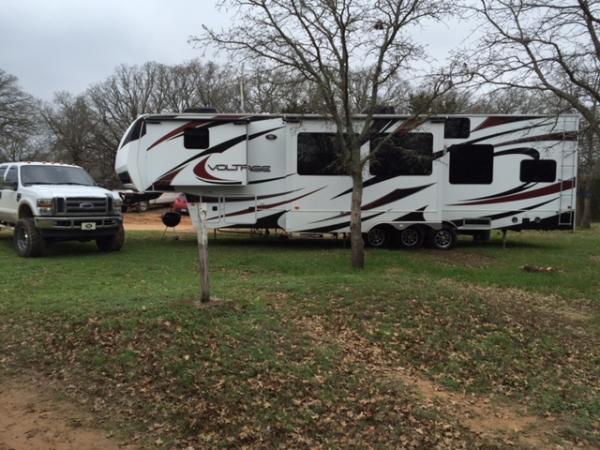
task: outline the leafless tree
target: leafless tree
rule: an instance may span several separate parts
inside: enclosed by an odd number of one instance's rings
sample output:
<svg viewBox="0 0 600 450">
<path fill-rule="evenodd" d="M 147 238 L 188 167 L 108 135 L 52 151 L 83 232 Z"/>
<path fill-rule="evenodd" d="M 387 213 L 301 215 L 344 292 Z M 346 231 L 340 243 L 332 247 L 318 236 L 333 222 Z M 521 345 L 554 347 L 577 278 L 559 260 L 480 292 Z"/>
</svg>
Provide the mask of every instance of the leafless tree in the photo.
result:
<svg viewBox="0 0 600 450">
<path fill-rule="evenodd" d="M 96 158 L 95 152 L 96 144 L 94 136 L 94 123 L 91 110 L 88 105 L 86 98 L 82 95 L 75 97 L 65 91 L 56 94 L 53 104 L 45 107 L 43 111 L 43 115 L 54 137 L 52 156 L 53 160 L 66 162 L 82 166 L 91 169 Z"/>
<path fill-rule="evenodd" d="M 0 69 L 0 160 L 17 161 L 30 157 L 32 153 L 32 149 L 30 146 L 31 138 L 36 132 L 36 123 L 38 118 L 35 100 L 18 86 L 18 81 L 16 77 L 7 73 Z"/>
<path fill-rule="evenodd" d="M 538 0 L 480 0 L 474 9 L 485 22 L 481 42 L 466 64 L 469 71 L 476 74 L 488 84 L 513 87 L 551 93 L 582 115 L 588 132 L 596 136 L 590 143 L 597 142 L 600 135 L 600 123 L 596 106 L 600 98 L 600 0 L 554 0 L 550 2 Z M 581 186 L 587 201 L 584 210 L 590 206 L 591 185 L 599 170 L 600 152 L 596 145 L 583 147 L 580 174 Z M 590 215 L 584 211 L 584 216 Z"/>
<path fill-rule="evenodd" d="M 221 6 L 237 13 L 234 23 L 229 29 L 218 32 L 204 26 L 204 33 L 194 42 L 215 44 L 218 48 L 232 51 L 243 60 L 259 60 L 271 68 L 308 81 L 314 88 L 337 131 L 337 138 L 343 150 L 340 162 L 352 179 L 351 224 L 352 266 L 358 268 L 364 267 L 364 245 L 361 232 L 362 176 L 363 167 L 369 157 L 361 156 L 360 148 L 374 135 L 373 118 L 382 90 L 403 69 L 409 74 L 413 60 L 423 56 L 423 50 L 408 34 L 410 27 L 431 19 L 438 19 L 451 10 L 452 3 L 427 0 L 222 0 Z M 358 126 L 353 120 L 356 104 L 353 100 L 357 73 L 367 80 L 360 104 L 366 106 L 364 118 Z"/>
</svg>

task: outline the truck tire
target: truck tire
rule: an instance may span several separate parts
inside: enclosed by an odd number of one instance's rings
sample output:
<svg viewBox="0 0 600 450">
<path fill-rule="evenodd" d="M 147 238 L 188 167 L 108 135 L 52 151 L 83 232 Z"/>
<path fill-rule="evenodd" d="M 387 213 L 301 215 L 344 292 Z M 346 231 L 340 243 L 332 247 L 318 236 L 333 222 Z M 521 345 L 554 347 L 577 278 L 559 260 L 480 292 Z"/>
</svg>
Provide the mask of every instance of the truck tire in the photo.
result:
<svg viewBox="0 0 600 450">
<path fill-rule="evenodd" d="M 105 252 L 119 251 L 122 247 L 124 243 L 124 230 L 122 225 L 120 225 L 118 231 L 114 235 L 110 236 L 103 237 L 96 239 L 96 243 L 97 247 L 100 251 Z"/>
<path fill-rule="evenodd" d="M 435 230 L 431 230 L 429 234 L 429 245 L 434 248 L 440 250 L 449 250 L 453 248 L 456 244 L 457 240 L 457 234 L 454 228 L 448 225 L 443 225 L 441 229 Z"/>
<path fill-rule="evenodd" d="M 36 227 L 33 218 L 22 218 L 16 223 L 14 231 L 14 244 L 17 254 L 22 257 L 35 257 L 40 256 L 43 254 L 45 247 L 45 241 Z"/>
</svg>

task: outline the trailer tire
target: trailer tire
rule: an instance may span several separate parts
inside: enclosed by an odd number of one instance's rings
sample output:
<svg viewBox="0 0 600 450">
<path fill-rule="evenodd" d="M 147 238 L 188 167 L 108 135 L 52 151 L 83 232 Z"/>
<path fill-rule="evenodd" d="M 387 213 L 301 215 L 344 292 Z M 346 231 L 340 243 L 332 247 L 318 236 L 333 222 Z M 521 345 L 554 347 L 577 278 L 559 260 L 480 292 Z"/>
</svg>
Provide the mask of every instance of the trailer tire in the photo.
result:
<svg viewBox="0 0 600 450">
<path fill-rule="evenodd" d="M 390 246 L 393 238 L 392 230 L 386 226 L 376 226 L 370 230 L 366 235 L 366 239 L 365 240 L 368 246 L 372 248 L 386 248 Z"/>
<path fill-rule="evenodd" d="M 401 231 L 397 232 L 397 242 L 400 247 L 404 249 L 411 250 L 420 248 L 423 244 L 425 236 L 423 230 L 418 226 L 411 226 Z"/>
<path fill-rule="evenodd" d="M 22 218 L 16 223 L 14 231 L 14 244 L 17 254 L 22 257 L 34 257 L 41 256 L 44 251 L 46 242 L 35 225 L 34 218 Z"/>
<path fill-rule="evenodd" d="M 124 229 L 122 225 L 120 225 L 118 230 L 115 234 L 111 236 L 103 237 L 96 239 L 96 245 L 98 249 L 103 252 L 108 252 L 119 251 L 122 247 L 124 243 Z"/>
<path fill-rule="evenodd" d="M 436 230 L 432 229 L 429 234 L 429 245 L 434 248 L 440 250 L 449 250 L 453 248 L 456 244 L 457 238 L 457 234 L 454 228 L 448 225 L 444 224 L 441 228 Z"/>
</svg>

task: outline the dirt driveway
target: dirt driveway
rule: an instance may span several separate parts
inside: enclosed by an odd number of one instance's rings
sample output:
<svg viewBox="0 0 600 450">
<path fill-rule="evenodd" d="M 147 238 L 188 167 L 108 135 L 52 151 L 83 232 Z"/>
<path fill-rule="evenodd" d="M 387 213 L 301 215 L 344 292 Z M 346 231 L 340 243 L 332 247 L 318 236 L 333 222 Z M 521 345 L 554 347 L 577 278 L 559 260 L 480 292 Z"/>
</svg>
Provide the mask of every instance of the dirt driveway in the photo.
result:
<svg viewBox="0 0 600 450">
<path fill-rule="evenodd" d="M 165 227 L 161 220 L 162 215 L 169 210 L 167 209 L 160 209 L 156 210 L 152 210 L 144 213 L 129 212 L 124 214 L 124 226 L 126 230 L 137 231 L 164 231 Z M 180 224 L 176 228 L 177 231 L 182 232 L 194 232 L 191 220 L 189 216 L 182 216 Z"/>
<path fill-rule="evenodd" d="M 97 450 L 132 449 L 136 447 L 122 444 L 102 430 L 95 424 L 94 417 L 79 410 L 74 404 L 64 401 L 59 401 L 51 396 L 46 389 L 26 377 L 0 381 L 0 450 Z"/>
</svg>

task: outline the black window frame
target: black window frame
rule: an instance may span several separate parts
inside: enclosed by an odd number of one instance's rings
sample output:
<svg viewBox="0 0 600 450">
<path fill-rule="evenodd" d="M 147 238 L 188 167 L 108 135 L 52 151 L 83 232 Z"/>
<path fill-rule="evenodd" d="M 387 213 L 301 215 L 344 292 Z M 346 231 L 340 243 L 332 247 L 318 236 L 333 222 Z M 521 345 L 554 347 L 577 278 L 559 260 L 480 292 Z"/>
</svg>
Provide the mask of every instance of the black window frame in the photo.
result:
<svg viewBox="0 0 600 450">
<path fill-rule="evenodd" d="M 370 175 L 391 178 L 399 176 L 430 176 L 433 172 L 433 146 L 434 140 L 433 133 L 425 132 L 414 132 L 394 135 L 390 137 L 388 142 L 383 145 L 369 161 L 369 171 Z M 419 156 L 429 156 L 427 168 L 423 171 L 415 172 L 416 165 L 401 165 L 402 158 L 406 159 L 410 159 L 410 155 L 401 155 L 404 150 L 411 152 L 423 153 Z M 406 142 L 398 142 L 398 140 L 405 140 L 410 137 L 425 138 L 429 140 L 427 147 L 421 152 L 421 148 L 410 148 L 406 146 Z M 379 140 L 389 137 L 389 134 L 379 134 L 370 139 L 370 153 L 374 152 L 378 144 Z M 384 162 L 378 163 L 378 158 L 385 157 L 387 152 L 388 155 L 393 155 L 392 162 Z M 404 170 L 394 171 L 391 169 L 403 169 L 410 166 L 411 170 Z M 393 166 L 395 161 L 398 161 L 400 165 Z M 399 152 L 400 158 L 392 153 Z M 379 165 L 384 170 L 378 170 Z"/>
<path fill-rule="evenodd" d="M 453 185 L 488 185 L 493 183 L 494 169 L 494 146 L 487 144 L 460 144 L 449 147 L 450 158 L 449 169 L 449 183 Z M 481 158 L 486 157 L 487 164 L 482 168 L 480 164 L 475 168 L 473 163 L 478 162 L 475 158 L 477 156 Z"/>
<path fill-rule="evenodd" d="M 183 134 L 184 144 L 184 148 L 192 150 L 204 150 L 210 148 L 210 130 L 205 127 L 201 127 L 195 128 L 189 127 L 191 128 L 185 128 Z"/>
<path fill-rule="evenodd" d="M 444 128 L 444 139 L 466 139 L 470 137 L 470 126 L 471 128 L 470 118 L 466 117 L 449 117 L 445 119 Z"/>
<path fill-rule="evenodd" d="M 146 134 L 146 124 L 144 118 L 138 118 L 133 124 L 126 136 L 123 140 L 123 142 L 120 148 L 135 140 L 137 140 Z"/>
<path fill-rule="evenodd" d="M 4 165 L 0 166 L 0 186 L 4 185 L 3 184 L 4 176 L 9 166 L 7 165 Z"/>
<path fill-rule="evenodd" d="M 7 189 L 11 189 L 13 188 L 12 184 L 17 183 L 18 186 L 19 176 L 19 170 L 18 166 L 14 165 L 12 166 L 8 166 L 8 167 L 5 173 L 4 180 L 4 187 Z M 16 175 L 14 180 L 10 181 L 8 177 L 11 173 L 13 170 Z"/>
<path fill-rule="evenodd" d="M 297 173 L 302 176 L 347 176 L 349 175 L 343 166 L 336 157 L 343 156 L 343 149 L 327 148 L 325 152 L 320 152 L 321 156 L 331 156 L 328 161 L 324 161 L 328 164 L 323 164 L 323 161 L 319 161 L 320 170 L 313 170 L 307 165 L 311 165 L 305 161 L 301 161 L 301 140 L 308 135 L 313 136 L 326 136 L 331 139 L 325 145 L 334 147 L 336 143 L 335 140 L 339 137 L 337 133 L 333 132 L 307 131 L 299 132 L 296 139 L 297 149 L 296 153 Z M 315 156 L 320 153 L 312 151 Z M 316 163 L 312 163 L 313 169 Z M 309 143 L 304 143 L 304 145 L 309 145 Z M 331 168 L 331 172 L 326 171 Z"/>
<path fill-rule="evenodd" d="M 520 164 L 520 182 L 555 182 L 557 177 L 557 161 L 553 159 L 523 159 Z M 549 172 L 544 172 L 540 173 L 540 166 L 549 165 L 553 166 L 551 170 L 553 176 L 543 176 L 549 174 Z M 531 171 L 536 169 L 535 167 L 528 168 L 525 166 L 537 166 L 537 171 L 537 176 L 533 176 L 525 177 L 524 174 L 531 174 Z"/>
</svg>

